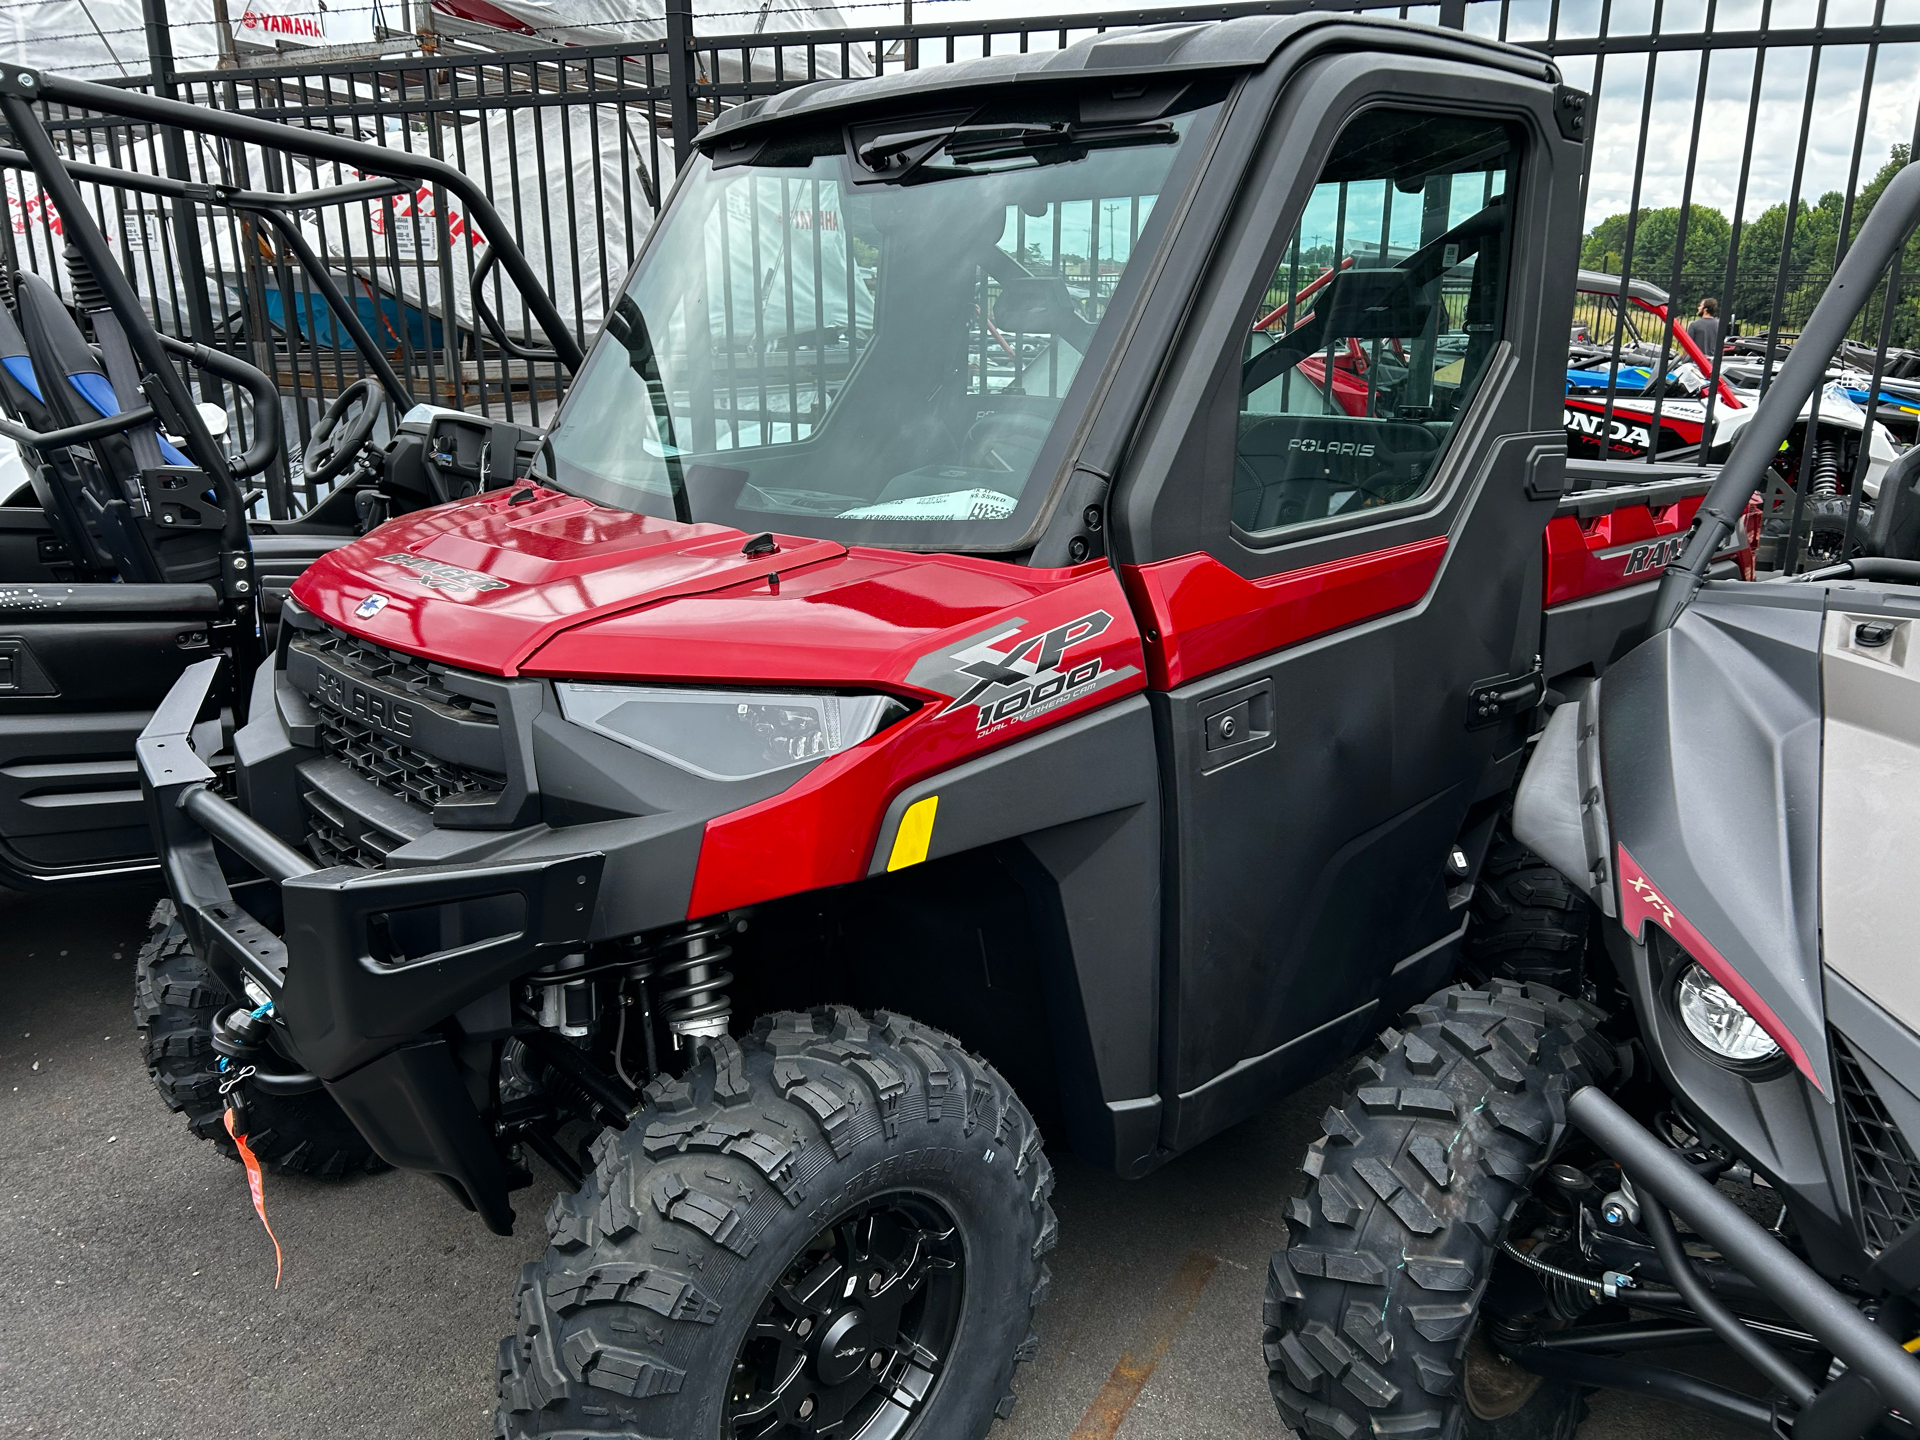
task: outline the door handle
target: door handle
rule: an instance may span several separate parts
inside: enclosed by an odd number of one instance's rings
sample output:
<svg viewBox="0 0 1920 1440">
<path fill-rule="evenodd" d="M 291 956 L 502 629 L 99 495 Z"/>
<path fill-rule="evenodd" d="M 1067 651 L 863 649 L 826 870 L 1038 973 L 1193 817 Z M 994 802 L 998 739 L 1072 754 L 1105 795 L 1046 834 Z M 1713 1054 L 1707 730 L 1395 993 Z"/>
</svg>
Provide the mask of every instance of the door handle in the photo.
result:
<svg viewBox="0 0 1920 1440">
<path fill-rule="evenodd" d="M 1274 742 L 1272 679 L 1263 679 L 1199 703 L 1202 737 L 1196 757 L 1202 773 L 1211 773 L 1271 747 Z"/>
</svg>

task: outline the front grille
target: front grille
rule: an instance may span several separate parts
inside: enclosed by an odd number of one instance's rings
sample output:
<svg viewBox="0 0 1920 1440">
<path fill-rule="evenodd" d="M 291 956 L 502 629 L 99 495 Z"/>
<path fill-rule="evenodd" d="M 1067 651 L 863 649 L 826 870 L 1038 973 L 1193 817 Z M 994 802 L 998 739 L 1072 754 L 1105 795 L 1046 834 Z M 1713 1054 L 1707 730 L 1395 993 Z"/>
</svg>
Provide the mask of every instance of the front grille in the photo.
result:
<svg viewBox="0 0 1920 1440">
<path fill-rule="evenodd" d="M 313 695 L 319 749 L 382 790 L 426 811 L 457 796 L 501 793 L 505 783 L 501 776 L 436 757 L 376 730 L 364 720 L 335 708 L 321 695 Z M 497 725 L 497 717 L 491 705 L 456 693 L 444 684 L 443 671 L 420 660 L 329 628 L 303 634 L 298 641 L 336 668 L 471 721 Z M 366 854 L 365 848 L 344 837 L 324 834 L 330 822 L 315 816 L 315 849 Z M 372 856 L 361 863 L 379 865 L 380 857 Z"/>
<path fill-rule="evenodd" d="M 352 771 L 387 792 L 429 810 L 452 797 L 479 792 L 498 793 L 503 787 L 501 778 L 432 757 L 373 730 L 369 725 L 317 704 L 320 749 L 345 763 Z"/>
<path fill-rule="evenodd" d="M 468 712 L 469 718 L 493 720 L 492 707 L 450 690 L 430 663 L 330 628 L 301 634 L 301 644 L 339 669 L 376 682 L 386 690 L 399 691 L 450 710 Z"/>
<path fill-rule="evenodd" d="M 309 845 L 314 856 L 325 866 L 350 866 L 366 869 L 383 868 L 387 852 L 398 845 L 370 829 L 357 843 L 345 827 L 325 811 L 316 795 L 308 794 Z"/>
<path fill-rule="evenodd" d="M 1832 1035 L 1839 1100 L 1850 1153 L 1856 1200 L 1866 1246 L 1876 1256 L 1920 1217 L 1920 1162 L 1842 1036 Z"/>
</svg>

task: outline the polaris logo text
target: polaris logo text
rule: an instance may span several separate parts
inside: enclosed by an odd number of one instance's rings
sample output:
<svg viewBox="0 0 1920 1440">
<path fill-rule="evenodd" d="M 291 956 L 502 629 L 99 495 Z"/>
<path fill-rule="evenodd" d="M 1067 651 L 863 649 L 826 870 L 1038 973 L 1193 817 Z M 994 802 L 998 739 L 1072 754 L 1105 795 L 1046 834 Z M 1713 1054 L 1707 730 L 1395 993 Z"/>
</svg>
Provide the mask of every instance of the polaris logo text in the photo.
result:
<svg viewBox="0 0 1920 1440">
<path fill-rule="evenodd" d="M 1370 443 L 1324 441 L 1310 437 L 1296 437 L 1288 441 L 1288 449 L 1321 454 L 1367 457 L 1375 454 L 1375 446 Z"/>
<path fill-rule="evenodd" d="M 507 588 L 508 582 L 466 568 L 402 553 L 396 553 L 377 557 L 383 562 L 416 572 L 414 578 L 430 588 L 446 591 L 489 591 Z"/>
<path fill-rule="evenodd" d="M 1635 547 L 1629 555 L 1623 574 L 1632 575 L 1663 568 L 1679 559 L 1684 549 L 1686 538 L 1683 534 L 1665 540 Z"/>
<path fill-rule="evenodd" d="M 361 720 L 376 729 L 400 739 L 411 738 L 412 707 L 358 684 L 335 672 L 322 668 L 317 673 L 316 696 L 336 710 Z"/>
<path fill-rule="evenodd" d="M 1070 663 L 1065 653 L 1073 646 L 1103 634 L 1112 623 L 1112 615 L 1101 609 L 1022 641 L 1016 629 L 953 653 L 960 674 L 970 683 L 941 713 L 946 714 L 970 704 L 978 705 L 976 728 L 982 732 L 1005 721 L 1029 719 L 1054 708 L 1092 686 L 1103 671 L 1098 657 Z"/>
<path fill-rule="evenodd" d="M 1643 451 L 1650 446 L 1650 436 L 1646 425 L 1632 425 L 1618 418 L 1614 419 L 1609 430 L 1605 416 L 1569 408 L 1563 410 L 1565 428 L 1577 434 L 1597 438 L 1609 434 L 1612 444 L 1637 447 Z"/>
</svg>

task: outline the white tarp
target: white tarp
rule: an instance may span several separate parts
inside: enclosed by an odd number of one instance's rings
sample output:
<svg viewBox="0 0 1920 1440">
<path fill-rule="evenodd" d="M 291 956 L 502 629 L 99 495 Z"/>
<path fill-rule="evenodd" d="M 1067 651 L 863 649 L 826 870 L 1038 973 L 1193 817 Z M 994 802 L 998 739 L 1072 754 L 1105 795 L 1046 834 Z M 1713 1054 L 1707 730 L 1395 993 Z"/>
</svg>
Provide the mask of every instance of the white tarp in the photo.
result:
<svg viewBox="0 0 1920 1440">
<path fill-rule="evenodd" d="M 502 48 L 511 48 L 502 33 L 567 45 L 597 45 L 628 41 L 659 41 L 665 38 L 664 10 L 659 0 L 432 0 L 438 24 L 448 32 L 487 35 Z M 696 0 L 693 9 L 696 36 L 780 35 L 847 28 L 853 23 L 839 6 L 810 4 L 808 0 Z M 838 45 L 818 50 L 811 71 L 803 48 L 784 47 L 777 66 L 774 46 L 749 52 L 751 79 L 771 80 L 777 72 L 786 77 L 849 78 L 874 74 L 870 47 L 851 46 L 846 75 L 842 74 Z M 741 80 L 741 52 L 737 49 L 719 51 L 719 74 L 706 73 L 714 57 L 711 51 L 695 49 L 703 80 Z"/>
<path fill-rule="evenodd" d="M 671 140 L 660 136 L 657 163 L 650 125 L 638 110 L 579 106 L 489 112 L 461 129 L 462 156 L 445 140 L 442 153 L 482 185 L 567 323 L 585 340 L 598 331 L 609 295 L 617 295 L 630 261 L 654 221 L 647 189 L 661 195 L 673 183 Z M 392 264 L 367 265 L 367 256 L 399 256 L 398 288 L 409 304 L 425 303 L 441 314 L 440 221 L 431 187 L 419 186 L 392 200 L 393 226 L 389 236 L 386 206 L 377 200 L 308 214 L 307 233 L 329 258 L 388 288 L 396 282 Z M 489 236 L 466 214 L 464 203 L 449 193 L 445 221 L 453 253 L 453 308 L 462 327 L 476 323 L 466 277 L 469 260 L 478 264 Z M 491 279 L 486 284 L 486 302 L 511 333 L 544 345 L 513 282 L 496 266 L 502 288 L 496 299 Z"/>
<path fill-rule="evenodd" d="M 132 280 L 164 328 L 182 334 L 173 306 L 185 297 L 166 201 L 116 187 L 80 180 L 75 182 L 94 220 L 100 225 Z M 8 170 L 2 173 L 9 222 L 21 264 L 65 288 L 64 244 L 65 221 L 31 172 Z M 232 308 L 232 297 L 220 297 L 217 277 L 238 275 L 238 228 L 199 208 L 198 243 L 216 315 Z M 111 149 L 102 144 L 94 153 L 83 147 L 70 153 L 74 160 L 137 173 L 166 174 L 157 146 L 144 141 Z M 189 162 L 196 177 L 221 175 L 215 148 L 205 137 L 188 136 Z"/>
<path fill-rule="evenodd" d="M 793 348 L 796 337 L 808 337 L 810 347 L 848 344 L 850 337 L 819 334 L 820 328 L 871 330 L 872 298 L 848 247 L 838 183 L 743 177 L 727 184 L 723 204 L 707 216 L 703 249 L 706 259 L 710 334 L 715 344 L 727 336 Z"/>
<path fill-rule="evenodd" d="M 151 66 L 140 0 L 0 0 L 0 57 L 12 64 L 98 81 L 148 74 Z M 355 44 L 373 40 L 381 0 L 229 0 L 229 16 L 242 49 L 254 51 L 283 44 L 298 46 Z M 214 69 L 221 51 L 210 0 L 168 0 L 169 26 L 176 70 L 187 72 Z"/>
<path fill-rule="evenodd" d="M 670 143 L 636 106 L 593 105 L 478 111 L 439 136 L 439 151 L 483 186 L 547 286 L 562 316 L 590 339 L 652 221 L 652 196 L 665 195 L 674 178 Z M 302 214 L 307 236 L 339 269 L 343 289 L 361 294 L 398 292 L 407 306 L 440 309 L 439 230 L 430 189 L 394 198 L 392 236 L 378 201 Z M 0 58 L 93 79 L 148 69 L 140 0 L 0 0 Z M 439 24 L 487 36 L 504 49 L 534 38 L 563 46 L 663 38 L 661 0 L 438 0 Z M 241 38 L 334 44 L 370 36 L 379 0 L 228 0 Z M 178 268 L 160 201 L 88 186 L 82 191 L 125 240 L 127 260 L 142 294 L 158 293 L 161 323 L 173 327 L 170 294 L 179 290 Z M 795 0 L 705 0 L 695 11 L 698 33 L 789 35 L 847 24 L 843 11 Z M 212 68 L 219 50 L 209 0 L 169 0 L 176 61 L 181 71 Z M 451 196 L 446 220 L 454 250 L 453 311 L 463 328 L 476 322 L 465 278 L 468 254 L 486 243 Z M 208 275 L 238 276 L 238 227 L 202 213 L 200 236 Z M 15 236 L 44 226 L 45 197 L 10 171 L 4 181 Z M 771 46 L 747 52 L 752 79 L 807 74 L 803 51 Z M 504 276 L 496 311 L 511 333 L 545 343 L 529 330 L 526 307 Z M 74 158 L 164 174 L 151 146 L 112 155 L 75 154 Z M 211 141 L 191 139 L 194 176 L 233 181 Z M 357 178 L 296 163 L 288 168 L 295 191 Z M 838 46 L 818 52 L 812 72 L 827 78 L 840 74 Z M 721 52 L 719 79 L 739 79 L 741 51 Z M 871 56 L 853 46 L 847 68 L 853 76 L 871 73 Z M 248 182 L 261 189 L 267 169 L 250 146 Z M 214 295 L 216 312 L 233 310 L 238 295 Z M 410 137 L 392 132 L 379 138 L 400 149 Z M 422 130 L 411 137 L 413 150 L 429 148 Z M 343 123 L 339 132 L 372 138 Z"/>
<path fill-rule="evenodd" d="M 0 0 L 0 57 L 13 64 L 95 80 L 146 74 L 151 68 L 140 0 Z M 483 37 L 500 49 L 519 49 L 531 42 L 580 46 L 665 39 L 662 0 L 433 0 L 433 24 L 449 33 Z M 402 7 L 377 0 L 228 0 L 228 11 L 241 49 L 257 54 L 262 47 L 361 44 L 404 24 Z M 701 0 L 695 7 L 695 29 L 701 35 L 780 34 L 847 27 L 850 20 L 836 5 L 812 6 L 805 0 Z M 176 68 L 183 72 L 214 69 L 221 50 L 209 0 L 169 0 L 169 23 Z M 840 78 L 840 49 L 836 46 L 820 50 L 810 73 L 803 50 L 789 48 L 781 59 L 781 74 Z M 751 79 L 774 78 L 774 50 L 752 51 Z M 740 79 L 740 51 L 720 52 L 719 73 L 703 79 Z M 850 48 L 849 76 L 872 74 L 871 51 L 857 46 Z M 704 67 L 710 52 L 696 52 Z"/>
</svg>

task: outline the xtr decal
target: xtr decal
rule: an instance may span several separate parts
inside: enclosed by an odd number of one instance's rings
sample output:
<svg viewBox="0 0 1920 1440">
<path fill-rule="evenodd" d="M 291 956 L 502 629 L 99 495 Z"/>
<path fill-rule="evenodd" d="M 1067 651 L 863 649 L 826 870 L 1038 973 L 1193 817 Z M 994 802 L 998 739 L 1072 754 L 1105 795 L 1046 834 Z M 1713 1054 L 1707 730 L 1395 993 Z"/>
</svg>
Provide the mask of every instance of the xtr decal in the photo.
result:
<svg viewBox="0 0 1920 1440">
<path fill-rule="evenodd" d="M 416 572 L 415 577 L 420 583 L 434 589 L 448 591 L 488 591 L 508 588 L 508 582 L 468 569 L 403 553 L 381 555 L 378 560 Z"/>
<path fill-rule="evenodd" d="M 1594 438 L 1607 436 L 1613 444 L 1637 446 L 1643 450 L 1650 446 L 1650 433 L 1645 424 L 1634 425 L 1616 417 L 1611 423 L 1610 432 L 1604 415 L 1565 407 L 1563 411 L 1565 429 Z"/>
<path fill-rule="evenodd" d="M 944 654 L 928 656 L 914 667 L 913 679 L 955 697 L 940 713 L 946 715 L 970 706 L 976 707 L 976 730 L 984 732 L 1010 722 L 1030 720 L 1131 671 L 1106 670 L 1098 657 L 1075 657 L 1069 652 L 1106 632 L 1114 620 L 1108 611 L 1098 610 L 1036 634 L 1023 635 L 1024 620 Z"/>
<path fill-rule="evenodd" d="M 1663 930 L 1735 998 L 1782 1049 L 1816 1089 L 1824 1088 L 1807 1052 L 1736 966 L 1732 965 L 1648 877 L 1622 843 L 1615 842 L 1621 924 L 1638 943 L 1650 943 L 1645 929 L 1649 921 Z"/>
</svg>

